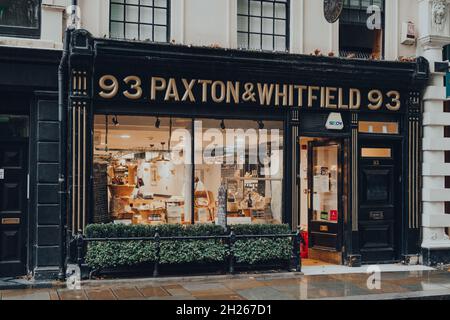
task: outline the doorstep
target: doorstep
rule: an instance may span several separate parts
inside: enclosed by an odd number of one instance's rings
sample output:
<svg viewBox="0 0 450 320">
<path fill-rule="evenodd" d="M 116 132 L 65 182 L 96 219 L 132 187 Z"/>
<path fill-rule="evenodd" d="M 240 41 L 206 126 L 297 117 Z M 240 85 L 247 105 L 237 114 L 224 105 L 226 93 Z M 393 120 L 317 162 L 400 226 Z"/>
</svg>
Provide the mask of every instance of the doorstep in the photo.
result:
<svg viewBox="0 0 450 320">
<path fill-rule="evenodd" d="M 66 286 L 65 282 L 52 281 L 38 280 L 29 280 L 24 278 L 6 277 L 0 277 L 0 290 L 28 289 L 35 289 L 54 288 L 58 288 Z"/>
<path fill-rule="evenodd" d="M 365 301 L 396 300 L 450 300 L 450 289 L 446 290 L 422 291 L 413 292 L 391 293 L 382 294 L 362 295 L 355 296 L 337 297 L 330 298 L 310 299 L 311 300 L 328 300 L 326 301 L 335 300 L 342 300 L 361 301 Z"/>
<path fill-rule="evenodd" d="M 407 272 L 430 271 L 434 271 L 438 269 L 423 265 L 406 265 L 398 263 L 398 264 L 390 264 L 368 265 L 364 265 L 360 267 L 352 267 L 341 265 L 331 265 L 309 266 L 303 266 L 302 271 L 306 276 L 321 275 L 328 275 L 351 274 L 359 274 L 363 273 L 374 272 L 374 268 L 369 270 L 369 267 L 377 266 L 381 272 Z"/>
<path fill-rule="evenodd" d="M 183 276 L 159 277 L 137 278 L 125 278 L 107 279 L 85 280 L 81 281 L 81 286 L 88 286 L 92 287 L 113 284 L 125 284 L 129 285 L 138 284 L 144 282 L 167 282 L 189 282 L 213 280 L 243 280 L 248 279 L 255 280 L 290 279 L 301 278 L 305 274 L 302 272 L 281 272 L 277 273 L 273 273 L 243 273 L 231 275 L 230 274 L 224 275 Z"/>
</svg>

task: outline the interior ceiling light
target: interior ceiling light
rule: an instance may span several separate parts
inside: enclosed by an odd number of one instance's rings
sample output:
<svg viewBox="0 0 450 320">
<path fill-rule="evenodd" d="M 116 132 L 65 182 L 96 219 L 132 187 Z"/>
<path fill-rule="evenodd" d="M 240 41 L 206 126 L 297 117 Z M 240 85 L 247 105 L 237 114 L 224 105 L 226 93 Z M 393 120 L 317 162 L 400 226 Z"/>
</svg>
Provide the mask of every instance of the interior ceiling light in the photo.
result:
<svg viewBox="0 0 450 320">
<path fill-rule="evenodd" d="M 223 119 L 220 124 L 221 129 L 224 130 L 225 130 L 226 126 L 225 127 L 225 123 Z"/>
<path fill-rule="evenodd" d="M 258 126 L 260 130 L 264 129 L 265 126 L 263 121 L 258 121 Z"/>
<path fill-rule="evenodd" d="M 115 115 L 114 117 L 113 115 L 112 122 L 114 125 L 114 126 L 118 126 L 119 125 L 119 121 L 117 115 Z"/>
<path fill-rule="evenodd" d="M 171 145 L 172 129 L 172 118 L 170 118 L 169 123 L 169 136 L 167 144 L 168 147 L 167 150 L 165 148 L 166 142 L 161 142 L 161 149 L 159 152 L 158 156 L 152 159 L 151 162 L 167 162 L 171 161 L 170 158 L 171 148 L 170 150 Z M 169 156 L 167 159 L 166 154 L 169 154 Z M 159 119 L 158 117 L 157 122 Z"/>
<path fill-rule="evenodd" d="M 161 122 L 158 116 L 155 123 L 155 128 L 159 129 L 161 124 Z"/>
</svg>

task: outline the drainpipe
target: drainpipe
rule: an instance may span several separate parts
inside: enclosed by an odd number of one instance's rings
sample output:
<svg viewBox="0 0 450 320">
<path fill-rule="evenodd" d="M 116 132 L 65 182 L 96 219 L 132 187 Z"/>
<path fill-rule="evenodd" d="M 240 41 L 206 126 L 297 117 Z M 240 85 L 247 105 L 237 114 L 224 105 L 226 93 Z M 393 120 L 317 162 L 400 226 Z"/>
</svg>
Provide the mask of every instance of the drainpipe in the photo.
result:
<svg viewBox="0 0 450 320">
<path fill-rule="evenodd" d="M 58 280 L 65 281 L 66 277 L 66 242 L 67 234 L 66 230 L 67 204 L 67 125 L 68 79 L 67 75 L 68 71 L 69 49 L 71 34 L 74 28 L 76 16 L 77 0 L 72 0 L 71 9 L 72 9 L 71 16 L 72 21 L 71 26 L 67 27 L 64 34 L 63 52 L 62 55 L 58 70 L 58 109 L 60 129 L 59 158 L 59 177 L 58 181 L 59 185 L 60 215 L 60 221 L 59 225 L 60 229 L 60 254 Z"/>
</svg>

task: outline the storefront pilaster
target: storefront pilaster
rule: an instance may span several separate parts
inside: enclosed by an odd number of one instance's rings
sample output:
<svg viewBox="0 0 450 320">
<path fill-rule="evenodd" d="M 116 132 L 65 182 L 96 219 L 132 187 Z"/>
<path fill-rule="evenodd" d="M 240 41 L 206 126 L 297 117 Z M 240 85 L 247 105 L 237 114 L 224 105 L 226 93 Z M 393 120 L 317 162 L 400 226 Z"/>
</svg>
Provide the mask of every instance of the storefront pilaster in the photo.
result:
<svg viewBox="0 0 450 320">
<path fill-rule="evenodd" d="M 450 262 L 450 240 L 446 232 L 446 228 L 450 227 L 450 216 L 445 211 L 445 203 L 450 197 L 449 190 L 445 188 L 445 178 L 450 175 L 450 169 L 446 160 L 446 155 L 450 150 L 449 138 L 444 136 L 444 127 L 450 124 L 444 111 L 444 102 L 446 98 L 444 82 L 445 73 L 435 71 L 435 63 L 442 63 L 443 46 L 450 42 L 450 26 L 448 17 L 450 8 L 447 2 L 440 2 L 433 0 L 419 0 L 420 26 L 419 44 L 424 56 L 430 63 L 431 75 L 423 96 L 423 143 L 422 163 L 423 167 L 422 204 L 422 248 L 423 264 L 432 265 Z M 436 19 L 437 8 L 441 4 L 445 5 L 444 19 Z"/>
<path fill-rule="evenodd" d="M 358 207 L 359 196 L 358 187 L 359 182 L 358 175 L 359 152 L 358 141 L 358 114 L 354 112 L 351 116 L 351 140 L 350 165 L 351 169 L 350 178 L 351 186 L 350 190 L 351 211 L 348 218 L 348 227 L 346 228 L 352 230 L 349 232 L 351 241 L 347 241 L 347 264 L 353 267 L 357 267 L 361 265 L 361 256 L 359 252 L 359 229 L 358 220 L 359 216 Z"/>
</svg>

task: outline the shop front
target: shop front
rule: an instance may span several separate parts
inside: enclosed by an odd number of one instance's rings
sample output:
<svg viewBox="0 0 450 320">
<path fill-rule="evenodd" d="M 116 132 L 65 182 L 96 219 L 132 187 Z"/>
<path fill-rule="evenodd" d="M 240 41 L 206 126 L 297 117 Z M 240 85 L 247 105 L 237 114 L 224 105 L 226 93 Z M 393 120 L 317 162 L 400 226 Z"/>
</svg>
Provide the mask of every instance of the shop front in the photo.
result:
<svg viewBox="0 0 450 320">
<path fill-rule="evenodd" d="M 0 93 L 1 97 L 0 106 L 0 278 L 22 276 L 33 273 L 36 279 L 45 278 L 55 278 L 60 270 L 60 216 L 58 191 L 59 145 L 59 137 L 57 79 L 58 64 L 61 55 L 60 51 L 7 47 L 0 47 Z"/>
<path fill-rule="evenodd" d="M 73 237 L 90 223 L 109 223 L 133 225 L 190 224 L 218 224 L 221 210 L 226 210 L 227 224 L 289 224 L 294 231 L 300 226 L 309 242 L 308 254 L 312 259 L 339 264 L 358 265 L 362 263 L 401 261 L 419 253 L 419 174 L 421 90 L 428 76 L 428 62 L 420 58 L 414 63 L 384 62 L 229 50 L 128 42 L 92 38 L 85 30 L 77 30 L 72 33 L 69 63 L 70 87 L 68 121 L 69 144 L 68 155 L 69 196 L 67 222 L 69 232 Z M 226 189 L 226 208 L 220 207 L 218 199 L 222 188 Z"/>
</svg>

